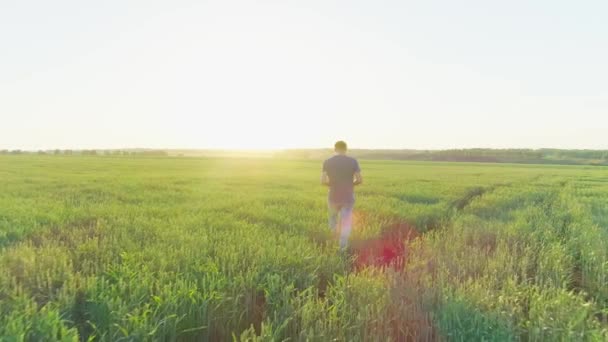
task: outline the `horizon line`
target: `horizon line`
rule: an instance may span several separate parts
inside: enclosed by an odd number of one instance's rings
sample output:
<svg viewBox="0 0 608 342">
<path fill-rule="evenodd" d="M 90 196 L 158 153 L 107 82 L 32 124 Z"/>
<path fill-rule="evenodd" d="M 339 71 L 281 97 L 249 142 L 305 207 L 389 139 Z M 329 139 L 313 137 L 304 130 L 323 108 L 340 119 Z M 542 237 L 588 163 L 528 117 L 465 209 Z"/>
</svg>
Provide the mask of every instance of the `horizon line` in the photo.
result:
<svg viewBox="0 0 608 342">
<path fill-rule="evenodd" d="M 206 151 L 229 152 L 271 152 L 313 150 L 333 150 L 333 147 L 301 147 L 279 148 L 206 148 L 179 147 L 165 148 L 143 147 L 100 148 L 38 148 L 34 149 L 18 148 L 4 148 L 0 147 L 0 151 L 17 151 L 28 152 L 51 151 L 64 151 L 68 150 L 75 151 L 116 151 L 137 150 L 160 151 Z M 534 151 L 545 150 L 587 151 L 608 151 L 608 147 L 604 148 L 568 148 L 546 147 L 463 147 L 441 148 L 394 148 L 386 147 L 378 148 L 358 147 L 348 148 L 349 151 L 360 151 L 364 150 L 371 151 L 442 151 L 465 150 L 530 150 Z"/>
</svg>

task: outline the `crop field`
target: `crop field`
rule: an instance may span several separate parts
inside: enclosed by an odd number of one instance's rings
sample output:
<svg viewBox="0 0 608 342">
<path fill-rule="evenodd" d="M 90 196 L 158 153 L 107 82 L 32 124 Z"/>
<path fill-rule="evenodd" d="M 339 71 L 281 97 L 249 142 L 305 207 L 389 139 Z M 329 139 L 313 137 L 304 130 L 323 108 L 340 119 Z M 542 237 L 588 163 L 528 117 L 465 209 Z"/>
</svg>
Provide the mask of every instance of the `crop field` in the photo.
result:
<svg viewBox="0 0 608 342">
<path fill-rule="evenodd" d="M 608 341 L 608 169 L 603 167 L 377 161 L 360 160 L 364 182 L 358 189 L 350 251 L 342 254 L 327 227 L 326 189 L 319 184 L 321 161 L 266 159 L 14 155 L 0 157 L 0 340 L 5 341 L 223 341 L 227 340 L 308 341 Z"/>
</svg>

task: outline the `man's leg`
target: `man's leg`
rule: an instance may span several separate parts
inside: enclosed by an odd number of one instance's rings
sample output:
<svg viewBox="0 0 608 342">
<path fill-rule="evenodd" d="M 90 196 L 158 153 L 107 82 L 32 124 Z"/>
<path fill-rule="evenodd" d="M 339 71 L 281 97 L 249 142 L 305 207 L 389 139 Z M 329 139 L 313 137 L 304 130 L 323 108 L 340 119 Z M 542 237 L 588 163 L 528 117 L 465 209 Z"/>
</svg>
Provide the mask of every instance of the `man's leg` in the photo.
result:
<svg viewBox="0 0 608 342">
<path fill-rule="evenodd" d="M 352 226 L 352 221 L 353 203 L 342 205 L 340 212 L 340 224 L 341 228 L 340 235 L 340 248 L 345 250 L 348 245 L 348 240 L 351 232 Z"/>
<path fill-rule="evenodd" d="M 338 223 L 339 206 L 335 204 L 330 201 L 328 201 L 328 212 L 329 216 L 328 217 L 329 228 L 333 234 L 334 232 L 335 234 Z"/>
</svg>

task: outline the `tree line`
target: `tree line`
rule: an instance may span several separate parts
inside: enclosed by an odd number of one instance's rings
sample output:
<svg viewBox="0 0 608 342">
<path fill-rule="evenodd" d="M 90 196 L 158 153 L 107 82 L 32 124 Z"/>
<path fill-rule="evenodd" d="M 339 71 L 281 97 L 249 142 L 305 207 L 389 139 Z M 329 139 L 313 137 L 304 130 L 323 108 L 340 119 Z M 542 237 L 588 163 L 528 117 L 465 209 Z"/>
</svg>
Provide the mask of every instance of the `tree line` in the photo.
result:
<svg viewBox="0 0 608 342">
<path fill-rule="evenodd" d="M 390 160 L 433 161 L 458 162 L 475 162 L 508 163 L 547 164 L 597 165 L 608 165 L 608 150 L 573 150 L 551 149 L 492 149 L 475 148 L 471 149 L 429 150 L 388 150 L 350 149 L 348 153 L 355 157 L 363 159 Z M 277 158 L 304 159 L 323 159 L 333 152 L 329 149 L 295 149 L 282 151 L 273 154 Z"/>
<path fill-rule="evenodd" d="M 0 151 L 0 155 L 16 155 L 27 154 L 50 155 L 84 155 L 93 156 L 97 155 L 114 156 L 169 156 L 168 152 L 164 150 L 101 150 L 89 149 L 81 150 L 63 149 L 45 150 L 29 151 L 17 149 L 11 150 L 4 149 Z"/>
</svg>

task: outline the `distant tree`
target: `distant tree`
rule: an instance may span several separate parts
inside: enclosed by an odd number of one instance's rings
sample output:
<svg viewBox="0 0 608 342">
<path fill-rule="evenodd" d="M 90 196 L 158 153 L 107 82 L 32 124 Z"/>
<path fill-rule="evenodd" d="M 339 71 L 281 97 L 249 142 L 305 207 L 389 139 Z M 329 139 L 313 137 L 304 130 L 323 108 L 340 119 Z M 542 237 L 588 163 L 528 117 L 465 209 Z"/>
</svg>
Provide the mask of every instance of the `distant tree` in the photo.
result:
<svg viewBox="0 0 608 342">
<path fill-rule="evenodd" d="M 58 155 L 61 154 L 61 150 L 57 149 L 54 150 L 54 155 Z"/>
<path fill-rule="evenodd" d="M 97 155 L 97 151 L 95 150 L 83 150 L 82 153 L 84 155 Z"/>
<path fill-rule="evenodd" d="M 9 153 L 14 154 L 22 154 L 22 151 L 20 150 L 13 150 Z"/>
<path fill-rule="evenodd" d="M 42 155 L 48 154 L 46 152 L 42 150 L 38 150 L 37 154 Z"/>
<path fill-rule="evenodd" d="M 5 149 L 6 150 L 2 150 L 1 149 L 0 154 L 4 155 L 9 153 L 9 151 Z"/>
<path fill-rule="evenodd" d="M 146 151 L 141 151 L 139 154 L 147 156 L 168 156 L 168 152 L 164 150 L 144 150 Z"/>
<path fill-rule="evenodd" d="M 67 149 L 63 151 L 63 154 L 66 155 L 72 155 L 73 153 L 74 152 L 70 149 Z"/>
</svg>

